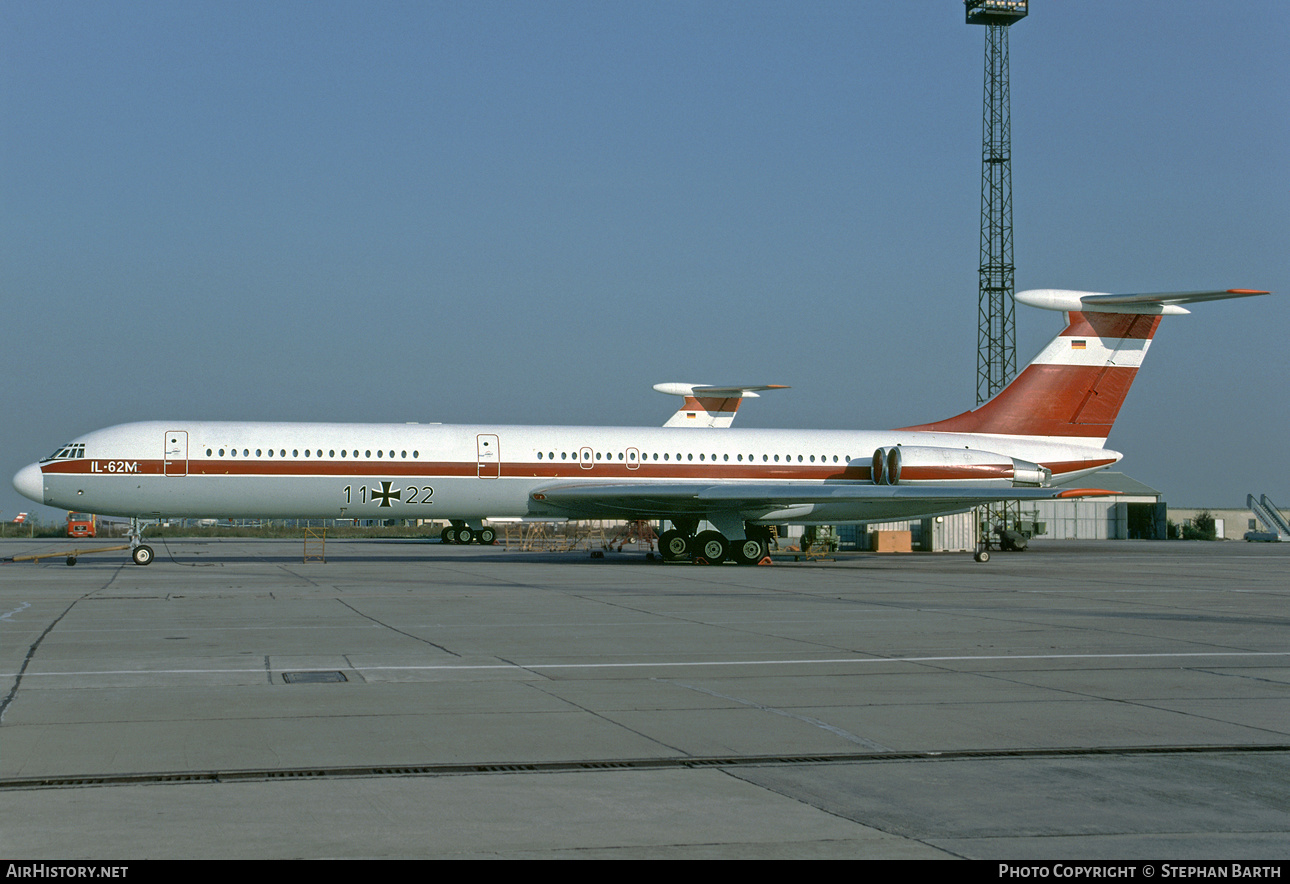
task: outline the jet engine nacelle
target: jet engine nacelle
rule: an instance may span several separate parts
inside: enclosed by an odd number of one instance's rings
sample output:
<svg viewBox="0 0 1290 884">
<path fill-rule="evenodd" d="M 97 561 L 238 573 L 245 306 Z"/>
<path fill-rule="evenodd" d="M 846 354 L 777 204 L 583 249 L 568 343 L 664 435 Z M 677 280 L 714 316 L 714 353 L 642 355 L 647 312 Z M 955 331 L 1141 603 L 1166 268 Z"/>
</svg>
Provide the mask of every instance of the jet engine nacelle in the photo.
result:
<svg viewBox="0 0 1290 884">
<path fill-rule="evenodd" d="M 964 484 L 1011 487 L 1018 486 L 1047 486 L 1051 480 L 1051 471 L 1037 464 L 984 450 L 917 446 L 892 446 L 877 449 L 873 455 L 871 474 L 874 484 Z"/>
</svg>

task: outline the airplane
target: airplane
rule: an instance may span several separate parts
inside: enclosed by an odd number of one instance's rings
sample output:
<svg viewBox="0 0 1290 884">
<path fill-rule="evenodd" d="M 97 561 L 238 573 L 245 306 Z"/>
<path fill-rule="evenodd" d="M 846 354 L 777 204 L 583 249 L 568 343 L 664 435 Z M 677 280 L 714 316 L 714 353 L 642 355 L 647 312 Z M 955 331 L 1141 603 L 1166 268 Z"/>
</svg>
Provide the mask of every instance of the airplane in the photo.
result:
<svg viewBox="0 0 1290 884">
<path fill-rule="evenodd" d="M 460 543 L 475 539 L 487 517 L 667 520 L 673 526 L 659 537 L 663 559 L 755 565 L 767 556 L 771 523 L 813 524 L 919 518 L 964 511 L 986 502 L 1083 497 L 1110 493 L 1071 485 L 1123 458 L 1104 444 L 1163 316 L 1189 313 L 1184 304 L 1269 294 L 1245 289 L 1124 295 L 1045 289 L 1017 293 L 1017 302 L 1065 313 L 1066 326 L 1003 390 L 977 408 L 943 420 L 887 431 L 733 429 L 705 433 L 688 428 L 156 421 L 124 424 L 88 433 L 14 475 L 13 485 L 25 497 L 52 506 L 132 518 L 131 559 L 146 566 L 154 553 L 141 539 L 146 522 L 164 517 L 285 518 L 436 518 L 450 521 Z"/>
</svg>

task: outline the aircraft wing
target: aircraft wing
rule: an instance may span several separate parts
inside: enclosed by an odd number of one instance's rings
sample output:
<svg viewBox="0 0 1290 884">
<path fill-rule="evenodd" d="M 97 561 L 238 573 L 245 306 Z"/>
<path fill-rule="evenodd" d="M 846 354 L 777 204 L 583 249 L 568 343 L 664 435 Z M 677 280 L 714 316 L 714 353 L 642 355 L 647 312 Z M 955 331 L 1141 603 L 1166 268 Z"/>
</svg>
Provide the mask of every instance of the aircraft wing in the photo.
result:
<svg viewBox="0 0 1290 884">
<path fill-rule="evenodd" d="M 822 520 L 875 521 L 920 517 L 966 510 L 980 504 L 1003 500 L 1039 500 L 1113 495 L 1117 492 L 1095 489 L 1007 487 L 895 486 L 852 483 L 832 484 L 797 482 L 769 483 L 695 483 L 575 483 L 550 485 L 532 492 L 533 500 L 574 517 L 602 517 L 608 512 L 636 518 L 667 518 L 683 514 L 735 513 L 747 520 L 793 518 L 818 514 Z"/>
</svg>

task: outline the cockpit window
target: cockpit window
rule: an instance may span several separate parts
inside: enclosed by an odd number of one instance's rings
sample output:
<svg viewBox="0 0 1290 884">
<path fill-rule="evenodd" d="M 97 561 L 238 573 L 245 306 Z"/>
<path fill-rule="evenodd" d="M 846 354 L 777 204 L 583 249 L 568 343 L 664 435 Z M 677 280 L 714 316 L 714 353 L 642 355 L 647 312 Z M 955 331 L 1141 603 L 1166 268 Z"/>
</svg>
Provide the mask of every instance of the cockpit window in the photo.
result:
<svg viewBox="0 0 1290 884">
<path fill-rule="evenodd" d="M 84 457 L 85 447 L 84 443 L 72 443 L 60 447 L 57 451 L 41 461 L 41 463 L 65 459 L 76 459 Z"/>
</svg>

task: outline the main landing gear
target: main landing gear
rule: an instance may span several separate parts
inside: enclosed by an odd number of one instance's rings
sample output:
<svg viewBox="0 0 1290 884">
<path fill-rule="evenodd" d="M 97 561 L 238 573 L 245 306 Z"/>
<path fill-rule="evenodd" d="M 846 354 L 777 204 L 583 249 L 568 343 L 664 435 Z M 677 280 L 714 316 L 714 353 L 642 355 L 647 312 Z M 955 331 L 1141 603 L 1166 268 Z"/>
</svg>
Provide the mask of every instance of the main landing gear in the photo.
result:
<svg viewBox="0 0 1290 884">
<path fill-rule="evenodd" d="M 674 523 L 677 527 L 664 532 L 659 539 L 659 548 L 664 562 L 687 561 L 715 565 L 731 560 L 741 565 L 757 565 L 769 557 L 769 530 L 759 526 L 746 526 L 745 537 L 732 540 L 719 531 L 709 530 L 694 534 L 697 524 L 690 525 Z"/>
<path fill-rule="evenodd" d="M 441 533 L 441 542 L 448 544 L 466 544 L 475 543 L 485 545 L 492 545 L 496 540 L 496 530 L 487 526 L 475 529 L 463 522 L 454 521 L 450 526 L 445 528 Z"/>
</svg>

